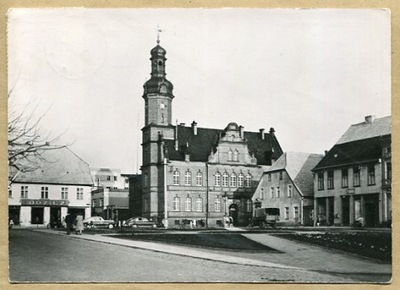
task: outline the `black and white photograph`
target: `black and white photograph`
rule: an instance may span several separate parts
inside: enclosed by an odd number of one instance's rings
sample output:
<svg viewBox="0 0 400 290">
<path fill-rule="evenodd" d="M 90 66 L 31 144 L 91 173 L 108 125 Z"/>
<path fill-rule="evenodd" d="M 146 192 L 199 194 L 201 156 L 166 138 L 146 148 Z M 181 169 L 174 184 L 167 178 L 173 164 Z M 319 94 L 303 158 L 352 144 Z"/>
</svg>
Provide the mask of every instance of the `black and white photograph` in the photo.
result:
<svg viewBox="0 0 400 290">
<path fill-rule="evenodd" d="M 387 9 L 191 8 L 11 8 L 7 14 L 8 153 L 8 230 L 9 280 L 11 284 L 42 283 L 281 283 L 390 284 L 392 280 L 392 227 L 391 10 Z"/>
</svg>

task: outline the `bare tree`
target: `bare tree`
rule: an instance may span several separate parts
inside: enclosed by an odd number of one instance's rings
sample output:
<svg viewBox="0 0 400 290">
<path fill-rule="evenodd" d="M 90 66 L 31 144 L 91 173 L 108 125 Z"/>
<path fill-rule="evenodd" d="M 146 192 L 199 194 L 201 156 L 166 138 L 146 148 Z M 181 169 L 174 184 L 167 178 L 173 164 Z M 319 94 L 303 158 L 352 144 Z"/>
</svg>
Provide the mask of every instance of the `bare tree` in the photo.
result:
<svg viewBox="0 0 400 290">
<path fill-rule="evenodd" d="M 12 89 L 8 95 L 9 106 L 8 119 L 8 154 L 9 176 L 9 180 L 11 183 L 17 172 L 24 172 L 33 171 L 39 168 L 40 164 L 46 161 L 44 156 L 46 151 L 60 149 L 65 147 L 68 145 L 56 145 L 63 133 L 52 138 L 50 133 L 46 133 L 41 127 L 41 122 L 47 111 L 43 115 L 36 119 L 34 117 L 35 108 L 32 110 L 28 110 L 28 104 L 19 109 L 12 105 Z"/>
</svg>

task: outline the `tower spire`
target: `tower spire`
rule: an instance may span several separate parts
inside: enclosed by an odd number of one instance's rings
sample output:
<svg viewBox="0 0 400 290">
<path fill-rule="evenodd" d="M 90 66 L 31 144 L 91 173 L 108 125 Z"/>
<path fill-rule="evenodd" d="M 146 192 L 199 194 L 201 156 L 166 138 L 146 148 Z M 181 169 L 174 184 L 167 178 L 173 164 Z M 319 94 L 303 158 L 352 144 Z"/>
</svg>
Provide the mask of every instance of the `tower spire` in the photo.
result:
<svg viewBox="0 0 400 290">
<path fill-rule="evenodd" d="M 165 30 L 160 29 L 158 24 L 157 26 L 157 30 L 156 28 L 157 32 L 157 45 L 159 45 L 160 41 L 160 33 L 164 31 Z"/>
</svg>

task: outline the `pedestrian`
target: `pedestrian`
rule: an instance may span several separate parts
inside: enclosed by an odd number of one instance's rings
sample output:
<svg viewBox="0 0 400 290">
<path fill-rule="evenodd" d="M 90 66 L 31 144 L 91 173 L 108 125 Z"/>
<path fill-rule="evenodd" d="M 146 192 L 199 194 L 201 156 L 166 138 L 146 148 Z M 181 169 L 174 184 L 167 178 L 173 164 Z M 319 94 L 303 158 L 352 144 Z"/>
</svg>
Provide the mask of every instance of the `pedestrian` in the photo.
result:
<svg viewBox="0 0 400 290">
<path fill-rule="evenodd" d="M 229 227 L 232 227 L 233 225 L 233 219 L 230 215 L 229 220 Z"/>
<path fill-rule="evenodd" d="M 12 228 L 14 224 L 13 219 L 10 219 L 9 222 L 9 229 L 13 229 Z"/>
<path fill-rule="evenodd" d="M 76 234 L 82 235 L 82 231 L 84 227 L 83 224 L 83 216 L 81 215 L 77 215 L 76 220 Z"/>
<path fill-rule="evenodd" d="M 67 235 L 70 235 L 73 223 L 73 218 L 70 213 L 68 213 L 65 218 L 66 227 L 67 233 Z"/>
</svg>

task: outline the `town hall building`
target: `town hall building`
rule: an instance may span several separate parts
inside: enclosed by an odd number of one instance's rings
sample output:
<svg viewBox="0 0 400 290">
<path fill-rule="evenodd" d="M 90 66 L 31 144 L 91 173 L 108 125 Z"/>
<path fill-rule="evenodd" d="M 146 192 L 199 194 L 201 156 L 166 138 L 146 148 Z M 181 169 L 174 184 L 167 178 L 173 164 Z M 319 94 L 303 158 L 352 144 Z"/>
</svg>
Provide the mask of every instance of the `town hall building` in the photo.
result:
<svg viewBox="0 0 400 290">
<path fill-rule="evenodd" d="M 142 175 L 139 181 L 142 185 L 139 191 L 137 187 L 135 192 L 130 197 L 136 200 L 135 204 L 141 208 L 141 214 L 147 218 L 162 221 L 166 227 L 179 227 L 183 224 L 200 225 L 211 227 L 222 225 L 224 216 L 231 216 L 235 225 L 247 225 L 252 216 L 252 197 L 255 189 L 263 173 L 267 169 L 281 156 L 283 152 L 272 128 L 266 133 L 263 128 L 258 132 L 249 132 L 235 122 L 229 122 L 224 129 L 201 128 L 194 120 L 190 126 L 172 124 L 172 102 L 174 98 L 172 83 L 166 79 L 166 52 L 158 43 L 151 51 L 151 78 L 145 83 L 143 96 L 145 103 L 145 124 L 142 130 L 142 148 L 143 152 Z"/>
</svg>

